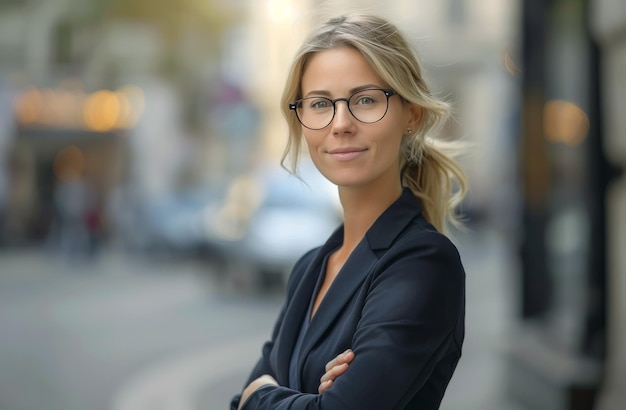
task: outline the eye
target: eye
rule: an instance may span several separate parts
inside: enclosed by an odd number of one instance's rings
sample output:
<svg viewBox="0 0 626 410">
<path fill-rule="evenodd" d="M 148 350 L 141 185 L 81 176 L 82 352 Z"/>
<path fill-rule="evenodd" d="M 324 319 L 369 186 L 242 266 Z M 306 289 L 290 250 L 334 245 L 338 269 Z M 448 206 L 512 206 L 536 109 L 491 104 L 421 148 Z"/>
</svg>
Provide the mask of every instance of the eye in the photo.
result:
<svg viewBox="0 0 626 410">
<path fill-rule="evenodd" d="M 376 102 L 374 98 L 370 96 L 358 96 L 355 100 L 355 104 L 362 105 L 368 105 L 372 104 Z"/>
<path fill-rule="evenodd" d="M 332 102 L 329 100 L 325 98 L 311 98 L 308 107 L 314 110 L 319 110 L 326 109 L 332 107 Z"/>
</svg>

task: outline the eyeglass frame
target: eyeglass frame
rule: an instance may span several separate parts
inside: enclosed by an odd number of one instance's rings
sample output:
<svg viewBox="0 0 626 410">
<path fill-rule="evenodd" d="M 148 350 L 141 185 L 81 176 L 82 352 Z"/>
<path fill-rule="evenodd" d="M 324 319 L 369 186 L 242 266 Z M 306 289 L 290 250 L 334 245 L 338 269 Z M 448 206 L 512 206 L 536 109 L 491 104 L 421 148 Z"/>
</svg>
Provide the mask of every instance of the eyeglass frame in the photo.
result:
<svg viewBox="0 0 626 410">
<path fill-rule="evenodd" d="M 306 128 L 312 130 L 321 130 L 329 126 L 333 121 L 336 114 L 336 103 L 340 101 L 345 101 L 348 109 L 353 118 L 362 123 L 371 124 L 381 121 L 387 114 L 389 107 L 389 99 L 395 95 L 399 95 L 399 93 L 393 89 L 387 88 L 389 89 L 374 87 L 359 90 L 355 92 L 347 98 L 340 98 L 332 99 L 325 97 L 307 97 L 296 100 L 288 105 L 290 110 L 293 110 L 300 124 Z M 356 95 L 363 92 L 373 90 L 383 91 L 386 97 L 386 109 L 382 116 L 378 120 L 369 122 L 361 120 L 355 116 L 350 106 L 350 100 Z M 304 124 L 300 118 L 297 111 L 297 105 L 304 100 L 310 98 L 323 98 L 331 102 L 333 107 L 333 113 L 329 121 L 325 126 L 318 128 L 311 128 Z"/>
</svg>

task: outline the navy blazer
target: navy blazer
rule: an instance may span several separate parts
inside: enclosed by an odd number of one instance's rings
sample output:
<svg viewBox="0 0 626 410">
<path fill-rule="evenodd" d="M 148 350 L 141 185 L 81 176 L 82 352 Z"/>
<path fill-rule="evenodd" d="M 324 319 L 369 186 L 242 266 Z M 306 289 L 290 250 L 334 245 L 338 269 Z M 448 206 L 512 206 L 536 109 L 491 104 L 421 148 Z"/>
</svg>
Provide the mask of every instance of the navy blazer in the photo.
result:
<svg viewBox="0 0 626 410">
<path fill-rule="evenodd" d="M 263 347 L 262 355 L 245 385 L 265 373 L 273 376 L 281 386 L 265 386 L 252 393 L 244 406 L 244 410 L 312 409 L 353 409 L 358 410 L 413 409 L 426 410 L 439 408 L 444 392 L 460 359 L 464 333 L 465 305 L 465 274 L 456 246 L 424 219 L 419 202 L 406 187 L 401 196 L 374 223 L 346 261 L 312 318 L 297 359 L 300 386 L 297 390 L 287 389 L 292 352 L 314 291 L 324 257 L 342 243 L 343 227 L 338 228 L 324 245 L 307 253 L 295 265 L 287 285 L 287 297 L 270 339 Z M 337 378 L 332 387 L 322 394 L 318 394 L 318 387 L 327 363 L 348 348 L 354 351 L 355 356 L 346 373 Z M 236 409 L 240 398 L 239 394 L 231 401 L 231 409 Z"/>
</svg>

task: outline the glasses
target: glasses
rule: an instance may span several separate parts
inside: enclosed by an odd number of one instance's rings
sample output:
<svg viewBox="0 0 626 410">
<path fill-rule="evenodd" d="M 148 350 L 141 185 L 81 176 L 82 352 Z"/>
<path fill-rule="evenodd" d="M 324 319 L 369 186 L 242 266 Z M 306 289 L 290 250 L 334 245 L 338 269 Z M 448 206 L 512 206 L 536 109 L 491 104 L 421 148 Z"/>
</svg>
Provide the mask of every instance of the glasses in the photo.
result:
<svg viewBox="0 0 626 410">
<path fill-rule="evenodd" d="M 398 93 L 392 89 L 369 88 L 358 91 L 348 98 L 341 98 L 331 99 L 323 97 L 308 97 L 301 99 L 289 104 L 289 108 L 295 111 L 297 117 L 300 123 L 305 127 L 312 130 L 319 130 L 325 128 L 333 121 L 336 111 L 336 103 L 340 101 L 345 101 L 352 116 L 359 121 L 365 123 L 374 123 L 380 121 L 386 114 L 388 110 L 388 102 L 390 97 Z"/>
</svg>

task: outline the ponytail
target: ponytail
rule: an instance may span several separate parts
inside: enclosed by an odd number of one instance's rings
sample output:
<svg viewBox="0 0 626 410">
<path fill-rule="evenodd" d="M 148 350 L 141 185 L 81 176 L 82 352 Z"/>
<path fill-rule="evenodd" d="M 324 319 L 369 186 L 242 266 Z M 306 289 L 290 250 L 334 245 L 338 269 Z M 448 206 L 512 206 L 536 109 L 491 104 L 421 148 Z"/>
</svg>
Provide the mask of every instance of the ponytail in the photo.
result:
<svg viewBox="0 0 626 410">
<path fill-rule="evenodd" d="M 415 196 L 421 201 L 425 218 L 440 232 L 447 233 L 451 225 L 460 229 L 462 224 L 456 209 L 463 199 L 468 189 L 468 182 L 465 173 L 453 158 L 460 149 L 458 144 L 448 142 L 436 141 L 431 138 L 424 138 L 418 146 L 413 146 L 409 155 L 404 155 L 401 167 L 401 176 L 403 185 L 409 187 Z"/>
</svg>

